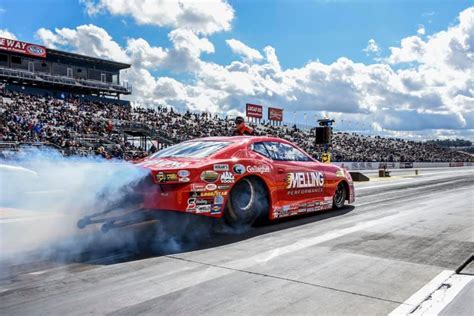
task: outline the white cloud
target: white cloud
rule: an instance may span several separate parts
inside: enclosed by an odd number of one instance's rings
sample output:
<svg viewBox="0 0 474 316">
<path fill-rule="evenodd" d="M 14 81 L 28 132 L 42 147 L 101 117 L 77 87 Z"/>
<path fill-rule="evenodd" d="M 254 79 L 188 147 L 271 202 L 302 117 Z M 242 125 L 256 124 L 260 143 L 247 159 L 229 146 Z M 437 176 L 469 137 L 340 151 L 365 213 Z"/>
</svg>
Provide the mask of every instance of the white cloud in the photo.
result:
<svg viewBox="0 0 474 316">
<path fill-rule="evenodd" d="M 94 25 L 90 24 L 88 25 L 81 25 L 75 29 L 63 28 L 60 29 L 56 28 L 54 32 L 44 28 L 42 28 L 37 31 L 36 35 L 47 47 L 56 48 L 62 46 L 66 48 L 72 48 L 76 53 L 124 62 L 128 62 L 128 57 L 121 48 L 104 29 Z"/>
<path fill-rule="evenodd" d="M 234 16 L 233 8 L 224 0 L 208 0 L 204 1 L 188 0 L 136 0 L 132 1 L 124 0 L 80 0 L 85 4 L 86 12 L 90 15 L 95 15 L 100 13 L 106 11 L 113 15 L 130 16 L 139 24 L 148 24 L 166 27 L 186 29 L 197 33 L 210 34 L 217 32 L 229 30 Z"/>
<path fill-rule="evenodd" d="M 227 42 L 229 46 L 244 57 L 243 61 L 232 61 L 226 66 L 201 59 L 202 54 L 211 54 L 216 49 L 209 40 L 188 29 L 180 29 L 170 32 L 171 47 L 152 46 L 143 38 L 128 39 L 125 47 L 121 47 L 102 29 L 91 25 L 78 27 L 74 29 L 58 29 L 53 32 L 42 29 L 38 36 L 55 45 L 104 57 L 116 57 L 129 61 L 133 66 L 123 77 L 134 85 L 133 99 L 144 104 L 163 104 L 193 109 L 237 113 L 242 110 L 246 102 L 257 102 L 265 105 L 283 107 L 287 113 L 295 110 L 316 113 L 325 112 L 339 120 L 350 118 L 363 126 L 375 126 L 379 129 L 398 131 L 393 135 L 403 135 L 401 131 L 420 130 L 432 131 L 443 129 L 474 135 L 474 44 L 474 7 L 460 13 L 459 23 L 445 30 L 423 38 L 415 35 L 402 39 L 399 47 L 390 47 L 390 54 L 382 62 L 366 65 L 343 57 L 330 64 L 314 61 L 297 68 L 283 69 L 280 64 L 276 50 L 270 46 L 264 48 L 260 58 L 245 43 Z M 161 70 L 183 71 L 188 74 L 186 81 L 180 81 L 174 78 L 154 76 L 154 71 Z M 249 62 L 250 55 L 256 62 Z"/>
<path fill-rule="evenodd" d="M 169 33 L 169 38 L 172 44 L 172 48 L 155 47 L 150 45 L 147 41 L 142 38 L 134 38 L 128 39 L 126 47 L 122 47 L 116 42 L 111 37 L 104 29 L 94 25 L 81 25 L 75 29 L 63 28 L 52 31 L 47 29 L 42 28 L 37 31 L 36 36 L 48 47 L 53 48 L 70 49 L 77 53 L 124 62 L 128 62 L 137 68 L 171 70 L 175 72 L 179 72 L 188 71 L 193 72 L 198 71 L 201 66 L 200 56 L 204 53 L 210 54 L 214 52 L 214 45 L 206 38 L 200 37 L 191 31 L 183 29 L 178 29 L 174 30 Z"/>
<path fill-rule="evenodd" d="M 0 37 L 11 39 L 17 39 L 15 35 L 9 31 L 7 30 L 9 29 L 0 29 Z"/>
<path fill-rule="evenodd" d="M 368 44 L 365 49 L 362 50 L 366 53 L 366 55 L 376 54 L 377 56 L 380 52 L 380 48 L 376 41 L 374 39 L 370 39 L 368 42 Z"/>
<path fill-rule="evenodd" d="M 420 36 L 422 36 L 426 34 L 426 31 L 424 25 L 419 25 L 417 30 L 417 34 Z"/>
<path fill-rule="evenodd" d="M 227 46 L 228 45 L 234 54 L 240 55 L 242 56 L 244 60 L 252 62 L 253 61 L 259 61 L 263 59 L 263 57 L 259 51 L 248 46 L 243 43 L 242 42 L 235 39 L 228 39 L 230 40 L 226 40 Z"/>
</svg>

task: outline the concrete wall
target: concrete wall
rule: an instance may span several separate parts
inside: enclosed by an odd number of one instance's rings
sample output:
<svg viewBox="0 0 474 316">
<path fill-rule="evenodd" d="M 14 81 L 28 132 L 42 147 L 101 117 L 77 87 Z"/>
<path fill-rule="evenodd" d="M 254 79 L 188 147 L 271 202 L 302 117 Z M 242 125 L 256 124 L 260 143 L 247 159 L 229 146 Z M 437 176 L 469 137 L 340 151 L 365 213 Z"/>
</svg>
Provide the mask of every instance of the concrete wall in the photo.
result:
<svg viewBox="0 0 474 316">
<path fill-rule="evenodd" d="M 447 167 L 454 167 L 473 166 L 474 164 L 471 162 L 417 162 L 409 163 L 397 162 L 393 163 L 387 162 L 388 163 L 382 162 L 334 162 L 333 164 L 343 167 L 349 170 L 366 170 L 383 168 L 385 165 L 387 169 L 393 169 L 416 168 L 424 168 Z"/>
</svg>

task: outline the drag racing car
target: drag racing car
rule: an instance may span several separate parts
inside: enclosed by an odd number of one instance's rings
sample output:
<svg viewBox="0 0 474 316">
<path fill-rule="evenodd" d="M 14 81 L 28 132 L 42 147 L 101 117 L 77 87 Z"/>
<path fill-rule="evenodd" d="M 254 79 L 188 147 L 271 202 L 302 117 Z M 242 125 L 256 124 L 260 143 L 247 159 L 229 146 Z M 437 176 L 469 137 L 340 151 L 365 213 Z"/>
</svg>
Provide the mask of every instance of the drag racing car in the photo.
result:
<svg viewBox="0 0 474 316">
<path fill-rule="evenodd" d="M 350 203 L 354 202 L 354 188 L 350 174 L 346 170 L 334 165 L 320 163 L 294 144 L 280 138 L 264 137 L 240 136 L 236 137 L 215 137 L 190 140 L 164 149 L 137 163 L 138 166 L 149 169 L 155 188 L 144 196 L 144 209 L 168 210 L 191 213 L 214 217 L 224 217 L 229 224 L 250 224 L 259 218 L 273 219 L 334 208 L 342 208 L 346 200 Z"/>
<path fill-rule="evenodd" d="M 182 212 L 217 218 L 224 217 L 225 221 L 232 226 L 252 224 L 259 219 L 269 220 L 330 209 L 341 209 L 345 204 L 354 202 L 355 197 L 352 179 L 348 171 L 332 164 L 324 164 L 316 160 L 296 145 L 283 139 L 272 137 L 237 136 L 235 137 L 213 137 L 189 140 L 166 148 L 136 163 L 136 167 L 145 168 L 149 174 L 146 185 L 141 185 L 138 189 L 142 197 L 142 208 L 148 212 L 161 211 L 169 211 Z M 77 225 L 81 227 L 93 222 L 89 217 Z M 112 227 L 111 222 L 105 228 Z"/>
</svg>

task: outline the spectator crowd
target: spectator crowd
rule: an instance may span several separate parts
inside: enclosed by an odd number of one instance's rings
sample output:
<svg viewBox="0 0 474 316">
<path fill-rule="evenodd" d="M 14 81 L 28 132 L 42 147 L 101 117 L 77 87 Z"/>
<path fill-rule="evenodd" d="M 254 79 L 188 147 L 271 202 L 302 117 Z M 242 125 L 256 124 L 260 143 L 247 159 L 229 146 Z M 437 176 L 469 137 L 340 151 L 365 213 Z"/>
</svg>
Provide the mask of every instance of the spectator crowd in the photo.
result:
<svg viewBox="0 0 474 316">
<path fill-rule="evenodd" d="M 10 92 L 3 90 L 0 94 L 0 148 L 18 149 L 22 144 L 53 146 L 66 155 L 100 155 L 105 158 L 136 159 L 143 157 L 165 146 L 186 140 L 201 137 L 231 135 L 234 125 L 233 120 L 206 113 L 179 113 L 165 107 L 152 108 L 134 107 L 117 104 L 79 100 L 62 100 Z M 472 155 L 442 147 L 434 143 L 409 141 L 408 140 L 366 136 L 350 133 L 337 132 L 332 136 L 332 161 L 401 162 L 450 162 L 473 161 Z M 280 137 L 293 142 L 318 159 L 322 148 L 315 144 L 314 130 L 303 130 L 293 126 L 275 126 L 268 123 L 252 125 L 256 134 Z M 133 135 L 148 135 L 148 140 L 155 140 L 151 144 L 138 141 Z"/>
</svg>

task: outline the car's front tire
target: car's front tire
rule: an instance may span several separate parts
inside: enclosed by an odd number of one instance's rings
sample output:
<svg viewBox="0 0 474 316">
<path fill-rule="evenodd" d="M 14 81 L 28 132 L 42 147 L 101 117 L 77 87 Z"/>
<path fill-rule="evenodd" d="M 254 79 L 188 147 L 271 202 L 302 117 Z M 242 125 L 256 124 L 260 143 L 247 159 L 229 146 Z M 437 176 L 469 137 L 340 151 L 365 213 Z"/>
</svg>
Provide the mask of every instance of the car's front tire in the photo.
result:
<svg viewBox="0 0 474 316">
<path fill-rule="evenodd" d="M 337 187 L 335 193 L 333 197 L 333 208 L 336 209 L 340 209 L 344 206 L 346 198 L 346 188 L 343 182 L 340 182 Z"/>
<path fill-rule="evenodd" d="M 234 227 L 250 226 L 255 223 L 259 219 L 268 218 L 269 203 L 268 192 L 262 181 L 256 178 L 249 177 L 241 180 L 235 184 L 230 193 L 226 210 L 224 214 L 225 219 L 228 224 Z"/>
</svg>

